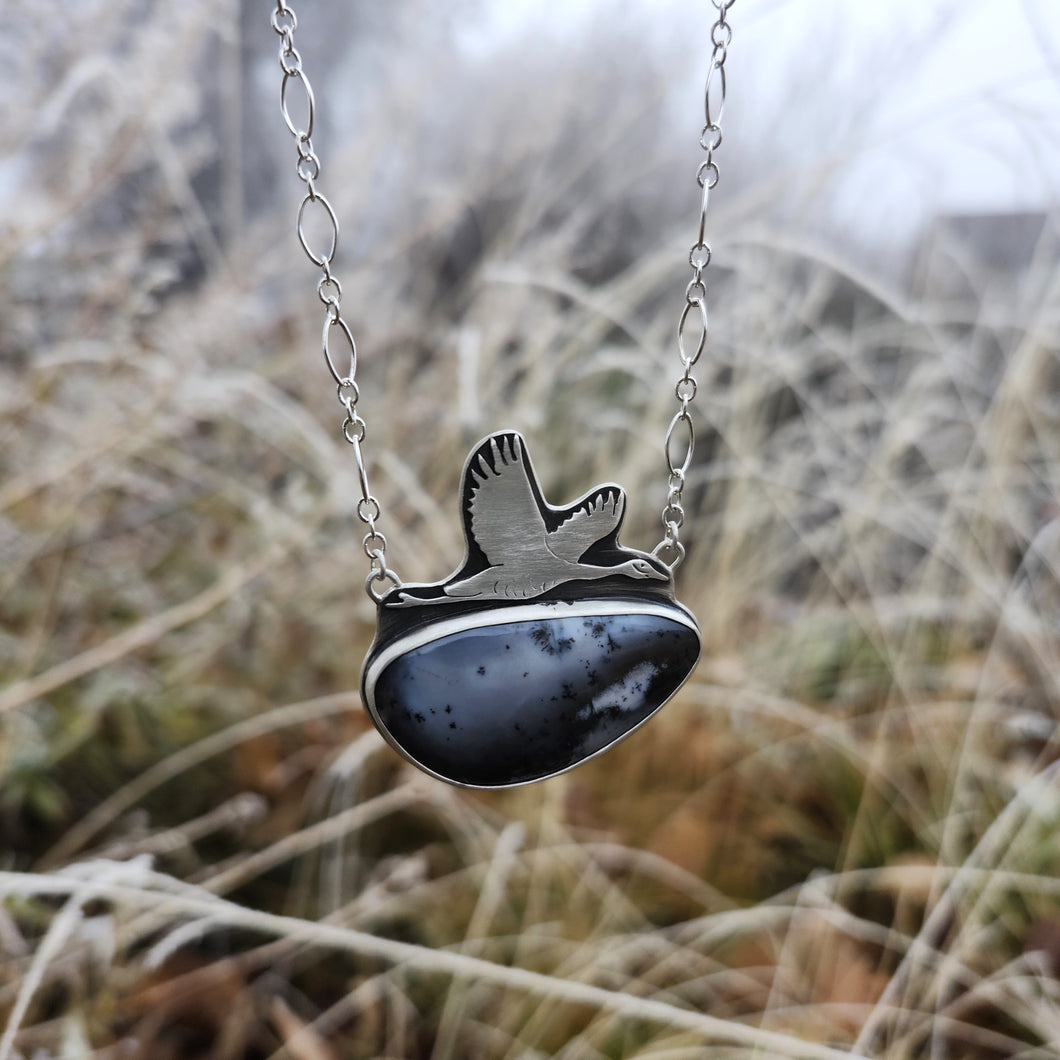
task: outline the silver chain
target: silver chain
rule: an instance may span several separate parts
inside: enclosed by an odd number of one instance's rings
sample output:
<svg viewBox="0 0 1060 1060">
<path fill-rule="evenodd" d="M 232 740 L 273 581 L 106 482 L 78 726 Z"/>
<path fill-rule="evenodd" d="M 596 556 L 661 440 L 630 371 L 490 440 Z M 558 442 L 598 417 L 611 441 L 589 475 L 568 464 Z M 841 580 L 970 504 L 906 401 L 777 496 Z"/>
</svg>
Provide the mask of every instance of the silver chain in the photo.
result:
<svg viewBox="0 0 1060 1060">
<path fill-rule="evenodd" d="M 338 249 L 339 227 L 335 212 L 328 199 L 315 188 L 322 168 L 311 141 L 315 114 L 315 97 L 294 42 L 297 20 L 294 10 L 283 0 L 278 0 L 270 18 L 272 29 L 280 37 L 279 62 L 283 75 L 281 86 L 281 111 L 285 124 L 296 141 L 297 153 L 296 172 L 307 189 L 297 211 L 297 235 L 306 257 L 322 271 L 317 283 L 318 297 L 326 309 L 321 341 L 324 359 L 337 387 L 337 397 L 347 414 L 340 428 L 344 438 L 352 446 L 358 473 L 361 496 L 356 505 L 357 516 L 368 529 L 362 545 L 372 567 L 365 584 L 368 595 L 377 602 L 381 600 L 387 581 L 397 588 L 403 584 L 386 562 L 387 540 L 376 526 L 381 514 L 380 502 L 371 492 L 362 447 L 368 427 L 356 409 L 360 392 L 356 381 L 357 349 L 351 330 L 341 313 L 342 286 L 331 270 Z M 316 253 L 305 230 L 307 209 L 323 215 L 330 230 L 327 253 Z M 302 125 L 292 116 L 287 92 L 294 81 L 301 87 L 305 102 L 305 119 Z M 349 363 L 344 373 L 337 368 L 332 348 L 333 336 L 349 350 Z"/>
<path fill-rule="evenodd" d="M 328 198 L 315 189 L 322 167 L 311 142 L 316 100 L 293 40 L 298 18 L 286 0 L 277 0 L 270 24 L 280 38 L 279 63 L 282 71 L 281 110 L 285 124 L 297 143 L 296 173 L 307 187 L 297 213 L 297 237 L 309 261 L 321 270 L 316 292 L 325 309 L 321 348 L 328 368 L 336 383 L 338 399 L 347 412 L 340 430 L 353 449 L 362 493 L 356 509 L 358 518 L 369 528 L 362 544 L 372 566 L 365 585 L 368 593 L 378 603 L 386 581 L 400 588 L 402 583 L 386 561 L 387 540 L 375 525 L 381 516 L 381 505 L 370 489 L 362 448 L 367 427 L 357 410 L 359 390 L 355 380 L 357 351 L 351 330 L 341 313 L 342 285 L 330 269 L 338 248 L 339 224 Z M 713 47 L 704 90 L 705 123 L 699 142 L 706 154 L 695 175 L 702 192 L 698 236 L 687 257 L 692 271 L 677 329 L 678 348 L 683 372 L 674 389 L 680 405 L 665 434 L 664 453 L 669 471 L 667 500 L 661 515 L 666 534 L 652 552 L 674 569 L 683 561 L 686 549 L 679 539 L 684 519 L 683 492 L 694 449 L 694 427 L 689 408 L 697 393 L 697 381 L 691 372 L 706 348 L 708 329 L 707 293 L 703 274 L 711 259 L 711 248 L 705 237 L 709 192 L 718 184 L 719 170 L 713 155 L 722 142 L 722 118 L 726 94 L 725 64 L 733 33 L 726 17 L 736 0 L 711 0 L 718 14 L 709 34 Z M 324 215 L 332 233 L 326 254 L 316 254 L 305 232 L 306 210 L 314 208 Z M 288 102 L 288 89 L 293 80 L 302 87 L 307 113 L 302 126 L 292 117 Z M 336 367 L 330 344 L 334 328 L 349 349 L 349 367 L 344 374 Z"/>
<path fill-rule="evenodd" d="M 692 371 L 706 349 L 708 328 L 707 289 L 702 274 L 711 261 L 711 248 L 706 239 L 707 212 L 710 192 L 718 184 L 719 170 L 713 155 L 722 142 L 722 118 L 726 94 L 725 64 L 733 33 L 726 17 L 736 0 L 711 0 L 719 15 L 709 32 L 713 47 L 704 90 L 705 122 L 699 143 L 707 155 L 697 168 L 696 179 L 702 191 L 697 241 L 691 247 L 688 258 L 692 276 L 685 290 L 685 304 L 681 310 L 677 331 L 678 348 L 683 372 L 674 389 L 681 407 L 671 420 L 665 436 L 664 453 L 669 472 L 667 501 L 661 514 L 665 535 L 653 552 L 673 570 L 683 561 L 686 549 L 678 537 L 686 515 L 682 502 L 687 473 L 691 465 L 695 436 L 689 408 L 697 393 L 697 383 Z"/>
</svg>

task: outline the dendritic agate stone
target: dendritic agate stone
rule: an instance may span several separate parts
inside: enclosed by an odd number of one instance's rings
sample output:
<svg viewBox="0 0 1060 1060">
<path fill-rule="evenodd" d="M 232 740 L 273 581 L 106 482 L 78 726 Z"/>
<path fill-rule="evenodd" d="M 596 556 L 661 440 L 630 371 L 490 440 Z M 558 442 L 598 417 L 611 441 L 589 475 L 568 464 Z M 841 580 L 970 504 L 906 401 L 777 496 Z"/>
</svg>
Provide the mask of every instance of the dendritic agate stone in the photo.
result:
<svg viewBox="0 0 1060 1060">
<path fill-rule="evenodd" d="M 590 600 L 581 602 L 552 601 L 474 612 L 420 626 L 373 647 L 365 663 L 361 691 L 372 718 L 391 744 L 417 765 L 438 778 L 462 786 L 490 788 L 524 784 L 558 774 L 603 751 L 639 727 L 669 699 L 694 668 L 701 646 L 696 622 L 682 606 L 665 600 L 647 602 Z"/>
</svg>

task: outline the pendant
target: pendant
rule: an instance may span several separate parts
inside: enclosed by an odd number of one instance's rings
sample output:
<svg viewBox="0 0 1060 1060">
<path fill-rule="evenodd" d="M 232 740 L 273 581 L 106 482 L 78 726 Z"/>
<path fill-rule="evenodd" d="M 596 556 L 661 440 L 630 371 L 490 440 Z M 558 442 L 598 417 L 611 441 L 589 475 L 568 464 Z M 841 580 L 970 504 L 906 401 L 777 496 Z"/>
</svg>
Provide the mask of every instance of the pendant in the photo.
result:
<svg viewBox="0 0 1060 1060">
<path fill-rule="evenodd" d="M 625 510 L 625 491 L 613 484 L 598 487 L 567 507 L 553 507 L 544 500 L 522 436 L 511 430 L 490 435 L 474 447 L 464 467 L 460 497 L 467 553 L 461 567 L 444 582 L 396 587 L 380 600 L 377 632 L 362 671 L 361 694 L 370 716 L 384 737 L 402 755 L 430 775 L 457 786 L 504 789 L 558 775 L 606 750 L 638 728 L 676 692 L 698 662 L 701 635 L 693 615 L 675 600 L 671 571 L 653 555 L 619 545 L 618 536 Z"/>
</svg>

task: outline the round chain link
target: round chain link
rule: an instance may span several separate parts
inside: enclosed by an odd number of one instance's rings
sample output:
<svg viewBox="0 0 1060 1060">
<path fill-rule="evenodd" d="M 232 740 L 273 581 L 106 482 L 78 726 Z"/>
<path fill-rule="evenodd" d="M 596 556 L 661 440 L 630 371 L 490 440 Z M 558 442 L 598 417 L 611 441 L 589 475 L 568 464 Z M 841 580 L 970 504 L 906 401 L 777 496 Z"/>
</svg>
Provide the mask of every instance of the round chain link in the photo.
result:
<svg viewBox="0 0 1060 1060">
<path fill-rule="evenodd" d="M 675 395 L 681 406 L 670 422 L 665 436 L 664 453 L 669 473 L 667 499 L 661 515 L 666 534 L 652 552 L 673 570 L 684 560 L 685 548 L 680 539 L 680 529 L 684 522 L 683 492 L 693 457 L 695 434 L 689 407 L 696 396 L 698 385 L 692 371 L 706 349 L 708 332 L 707 290 L 703 273 L 711 261 L 712 251 L 706 239 L 709 194 L 718 182 L 720 174 L 714 155 L 722 141 L 722 117 L 727 89 L 725 64 L 733 33 L 726 17 L 736 0 L 711 0 L 718 14 L 710 32 L 710 39 L 713 47 L 704 90 L 704 125 L 699 142 L 706 156 L 697 168 L 696 177 L 702 193 L 697 239 L 690 249 L 688 260 L 692 275 L 685 291 L 685 303 L 680 312 L 677 331 L 678 350 L 683 373 L 675 386 Z"/>
<path fill-rule="evenodd" d="M 342 285 L 331 270 L 339 244 L 339 222 L 330 201 L 315 188 L 322 168 L 311 139 L 316 115 L 316 98 L 293 40 L 298 18 L 286 0 L 277 0 L 271 15 L 271 26 L 280 39 L 279 64 L 283 73 L 280 94 L 281 112 L 285 125 L 295 140 L 297 152 L 296 173 L 307 189 L 297 211 L 296 229 L 299 242 L 308 260 L 321 271 L 316 290 L 325 310 L 321 345 L 325 363 L 337 387 L 338 400 L 347 413 L 341 427 L 342 435 L 353 449 L 361 495 L 356 506 L 357 518 L 369 529 L 361 544 L 372 566 L 365 584 L 368 595 L 378 603 L 391 586 L 399 588 L 403 584 L 386 560 L 387 540 L 376 525 L 382 514 L 380 503 L 371 490 L 362 449 L 368 427 L 356 409 L 360 394 L 356 381 L 357 351 L 352 332 L 341 312 Z M 316 212 L 318 221 L 326 222 L 326 247 L 314 245 L 306 230 L 307 215 Z M 294 81 L 300 89 L 304 118 L 301 122 L 292 112 L 290 95 Z M 344 355 L 339 359 L 334 348 L 344 346 L 350 355 L 347 368 Z"/>
</svg>

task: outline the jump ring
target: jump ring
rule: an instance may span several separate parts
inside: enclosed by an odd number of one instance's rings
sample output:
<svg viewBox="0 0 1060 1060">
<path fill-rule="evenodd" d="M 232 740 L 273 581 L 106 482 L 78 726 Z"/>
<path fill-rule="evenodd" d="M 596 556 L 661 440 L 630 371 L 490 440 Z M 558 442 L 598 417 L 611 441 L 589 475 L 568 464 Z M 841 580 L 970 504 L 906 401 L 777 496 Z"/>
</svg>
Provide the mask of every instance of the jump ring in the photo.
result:
<svg viewBox="0 0 1060 1060">
<path fill-rule="evenodd" d="M 671 505 L 667 506 L 663 513 L 663 523 L 667 528 L 672 527 L 678 531 L 683 524 L 685 519 L 685 513 L 681 505 Z"/>
<path fill-rule="evenodd" d="M 302 60 L 300 54 L 297 49 L 293 45 L 287 50 L 282 50 L 280 56 L 280 65 L 285 75 L 290 76 L 295 75 L 301 71 L 302 65 Z M 289 39 L 285 36 L 285 42 Z"/>
<path fill-rule="evenodd" d="M 300 156 L 297 163 L 296 169 L 298 177 L 308 185 L 310 185 L 308 198 L 315 200 L 319 197 L 311 187 L 311 183 L 320 176 L 320 166 L 319 159 L 313 154 L 306 156 Z"/>
<path fill-rule="evenodd" d="M 717 185 L 720 175 L 717 164 L 712 160 L 708 160 L 701 163 L 697 170 L 696 177 L 698 183 L 701 188 L 712 189 Z"/>
<path fill-rule="evenodd" d="M 339 400 L 351 415 L 359 399 L 359 388 L 356 382 L 351 378 L 346 378 L 339 381 L 337 385 L 337 392 Z"/>
<path fill-rule="evenodd" d="M 337 278 L 328 272 L 326 275 L 322 276 L 317 285 L 317 291 L 319 299 L 325 306 L 338 305 L 342 295 L 342 288 L 341 284 Z M 325 293 L 325 288 L 331 288 L 334 292 L 333 296 Z"/>
<path fill-rule="evenodd" d="M 703 305 L 705 309 L 706 297 L 706 289 L 702 279 L 695 278 L 687 285 L 685 294 L 687 305 Z"/>
<path fill-rule="evenodd" d="M 374 529 L 364 537 L 362 544 L 366 555 L 370 560 L 377 557 L 381 558 L 387 547 L 387 538 L 380 532 Z"/>
<path fill-rule="evenodd" d="M 381 582 L 389 580 L 394 589 L 400 589 L 403 584 L 396 574 L 388 568 L 380 571 L 373 570 L 368 576 L 365 583 L 366 591 L 376 604 L 381 603 L 386 593 L 377 590 L 376 585 Z"/>
<path fill-rule="evenodd" d="M 712 123 L 704 126 L 700 139 L 700 145 L 705 151 L 712 152 L 721 145 L 723 138 L 721 126 L 716 123 Z M 708 133 L 712 135 L 708 140 Z"/>
<path fill-rule="evenodd" d="M 366 423 L 360 416 L 355 413 L 347 416 L 342 425 L 342 432 L 347 441 L 351 444 L 356 445 L 363 442 L 366 432 Z M 351 428 L 355 429 L 351 434 Z"/>
<path fill-rule="evenodd" d="M 271 24 L 274 31 L 281 36 L 294 32 L 297 28 L 297 18 L 295 13 L 292 9 L 284 7 L 282 8 L 278 7 L 272 13 L 271 20 Z"/>
<path fill-rule="evenodd" d="M 381 517 L 381 508 L 377 499 L 370 495 L 358 501 L 356 509 L 358 517 L 362 522 L 369 523 L 373 522 Z"/>
<path fill-rule="evenodd" d="M 712 252 L 710 245 L 704 242 L 700 242 L 692 246 L 689 255 L 689 263 L 690 267 L 698 271 L 705 269 L 710 264 Z"/>
<path fill-rule="evenodd" d="M 695 399 L 697 392 L 697 382 L 694 377 L 688 375 L 679 380 L 675 388 L 675 397 L 685 405 Z"/>
</svg>

